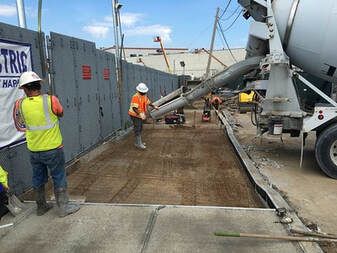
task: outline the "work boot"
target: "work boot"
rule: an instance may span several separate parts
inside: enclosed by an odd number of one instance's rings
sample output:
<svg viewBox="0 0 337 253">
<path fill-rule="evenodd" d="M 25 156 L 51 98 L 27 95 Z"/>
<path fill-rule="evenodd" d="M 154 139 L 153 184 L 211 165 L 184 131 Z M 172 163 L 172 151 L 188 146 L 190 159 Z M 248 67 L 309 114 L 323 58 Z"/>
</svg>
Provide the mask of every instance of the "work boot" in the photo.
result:
<svg viewBox="0 0 337 253">
<path fill-rule="evenodd" d="M 146 149 L 146 146 L 142 143 L 141 138 L 141 136 L 139 135 L 137 135 L 136 138 L 135 146 L 140 149 Z"/>
<path fill-rule="evenodd" d="M 65 188 L 60 188 L 56 190 L 55 191 L 55 197 L 58 208 L 58 213 L 59 217 L 64 217 L 70 214 L 77 212 L 80 208 L 81 207 L 77 204 L 73 203 L 69 203 L 69 199 Z"/>
<path fill-rule="evenodd" d="M 142 139 L 140 135 L 140 143 L 142 143 L 145 147 L 146 149 L 146 143 L 142 141 Z"/>
<path fill-rule="evenodd" d="M 47 203 L 46 201 L 45 190 L 45 185 L 44 185 L 36 189 L 35 190 L 35 196 L 37 207 L 37 216 L 41 216 L 47 212 L 52 208 L 52 205 Z"/>
</svg>

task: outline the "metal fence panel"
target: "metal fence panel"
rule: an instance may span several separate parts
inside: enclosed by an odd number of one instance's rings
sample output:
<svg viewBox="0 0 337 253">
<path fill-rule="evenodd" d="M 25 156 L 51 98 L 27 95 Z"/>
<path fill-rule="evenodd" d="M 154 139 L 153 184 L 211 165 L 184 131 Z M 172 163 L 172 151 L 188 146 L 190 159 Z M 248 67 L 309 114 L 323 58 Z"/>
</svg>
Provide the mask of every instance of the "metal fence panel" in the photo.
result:
<svg viewBox="0 0 337 253">
<path fill-rule="evenodd" d="M 128 113 L 130 99 L 129 94 L 129 86 L 130 80 L 129 71 L 130 71 L 128 62 L 122 61 L 121 67 L 122 71 L 122 78 L 120 90 L 121 94 L 120 96 L 121 102 L 121 111 L 122 127 L 123 129 L 127 128 L 130 124 L 130 120 L 127 111 Z"/>
<path fill-rule="evenodd" d="M 4 169 L 8 171 L 9 175 L 9 185 L 11 190 L 19 194 L 23 193 L 23 192 L 31 187 L 32 171 L 30 163 L 29 151 L 27 151 L 26 145 L 21 145 L 11 148 L 7 148 L 0 151 L 0 163 Z"/>
<path fill-rule="evenodd" d="M 110 64 L 111 58 L 105 53 L 101 51 L 97 50 L 96 65 L 97 71 L 96 69 L 97 75 L 98 86 L 99 96 L 99 106 L 100 128 L 102 139 L 108 137 L 113 131 L 113 118 L 112 95 L 112 89 L 111 76 L 110 71 L 111 73 Z"/>
<path fill-rule="evenodd" d="M 30 164 L 30 159 L 29 152 L 26 148 L 25 145 L 21 145 L 14 148 L 8 150 L 9 159 L 11 164 L 10 169 L 14 177 L 11 178 L 12 182 L 13 190 L 16 192 L 20 192 L 20 193 L 29 188 L 30 188 L 31 184 L 32 172 Z"/>
<path fill-rule="evenodd" d="M 155 88 L 155 96 L 156 100 L 160 98 L 162 94 L 162 84 L 158 82 L 157 75 L 157 74 L 155 70 L 152 70 L 151 81 L 154 84 Z"/>
<path fill-rule="evenodd" d="M 22 144 L 17 146 L 0 150 L 0 164 L 8 171 L 9 175 L 9 184 L 12 189 L 18 194 L 23 192 L 31 186 L 31 175 L 32 171 L 29 159 L 29 153 L 26 147 L 26 144 Z M 15 42 L 20 42 L 24 43 L 31 44 L 32 62 L 32 67 L 35 72 L 42 76 L 41 55 L 44 55 L 44 50 L 39 50 L 39 35 L 37 32 L 2 23 L 0 23 L 0 39 Z M 46 89 L 48 87 L 48 83 L 42 88 Z M 42 33 L 42 37 L 44 36 Z"/>
<path fill-rule="evenodd" d="M 160 97 L 160 86 L 161 84 L 156 82 L 155 77 L 156 75 L 155 70 L 151 69 L 150 72 L 151 70 L 150 74 L 151 73 L 149 82 L 152 83 L 153 87 L 153 95 L 154 93 L 152 100 L 154 101 L 159 99 Z"/>
<path fill-rule="evenodd" d="M 98 75 L 96 72 L 96 48 L 94 43 L 78 39 L 75 39 L 74 49 L 75 51 L 75 80 L 78 84 L 78 101 L 79 114 L 80 136 L 80 147 L 81 151 L 85 151 L 97 143 L 100 139 L 100 123 L 99 110 L 98 87 Z"/>
<path fill-rule="evenodd" d="M 150 89 L 149 90 L 149 97 L 153 100 L 155 100 L 156 96 L 155 84 L 153 83 L 151 79 L 152 71 L 150 68 L 145 68 L 144 71 L 145 77 L 144 75 L 144 80 L 146 84 L 148 84 Z"/>
<path fill-rule="evenodd" d="M 63 138 L 66 162 L 76 157 L 80 151 L 80 143 L 78 105 L 78 84 L 75 77 L 75 59 L 73 47 L 74 43 L 73 38 L 65 36 L 55 33 L 51 33 L 51 40 L 50 44 L 51 48 L 51 66 L 53 90 L 58 97 L 64 109 L 64 115 L 60 120 L 60 125 Z"/>
<path fill-rule="evenodd" d="M 109 67 L 111 70 L 111 78 L 110 82 L 111 88 L 111 96 L 112 106 L 113 126 L 113 130 L 114 132 L 122 128 L 121 121 L 121 114 L 120 97 L 119 90 L 117 86 L 116 71 L 115 63 L 115 59 L 114 55 L 110 53 L 106 53 L 110 59 L 109 63 Z"/>
</svg>

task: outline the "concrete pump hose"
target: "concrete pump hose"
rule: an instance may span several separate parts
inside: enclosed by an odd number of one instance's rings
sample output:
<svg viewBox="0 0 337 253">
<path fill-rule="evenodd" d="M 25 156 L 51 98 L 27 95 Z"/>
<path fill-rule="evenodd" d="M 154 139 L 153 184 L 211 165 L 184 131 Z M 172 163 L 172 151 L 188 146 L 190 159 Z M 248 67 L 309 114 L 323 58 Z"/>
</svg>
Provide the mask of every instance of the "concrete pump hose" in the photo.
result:
<svg viewBox="0 0 337 253">
<path fill-rule="evenodd" d="M 219 73 L 214 76 L 207 79 L 201 83 L 196 87 L 190 91 L 181 95 L 180 97 L 169 102 L 159 107 L 159 110 L 154 110 L 150 112 L 151 117 L 155 119 L 160 117 L 168 113 L 181 107 L 185 106 L 198 99 L 210 92 L 212 88 L 226 87 L 226 85 L 229 85 L 240 77 L 250 72 L 255 69 L 259 69 L 260 61 L 264 58 L 261 56 L 255 56 L 257 57 L 252 57 L 239 62 L 232 65 L 223 71 Z"/>
</svg>

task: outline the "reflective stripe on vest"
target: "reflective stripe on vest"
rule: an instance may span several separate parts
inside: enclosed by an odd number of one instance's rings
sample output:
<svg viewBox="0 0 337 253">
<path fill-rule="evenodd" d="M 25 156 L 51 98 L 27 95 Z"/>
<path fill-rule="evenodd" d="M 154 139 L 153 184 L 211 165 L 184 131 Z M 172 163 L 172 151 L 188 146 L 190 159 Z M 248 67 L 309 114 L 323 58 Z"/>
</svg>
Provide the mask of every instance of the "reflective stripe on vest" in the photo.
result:
<svg viewBox="0 0 337 253">
<path fill-rule="evenodd" d="M 128 113 L 131 116 L 140 118 L 139 114 L 136 113 L 133 109 L 133 107 L 137 108 L 138 110 L 140 106 L 139 103 L 133 103 L 133 100 L 136 95 L 138 98 L 138 102 L 140 102 L 140 99 L 137 92 L 136 94 L 135 94 L 132 96 L 130 105 Z"/>
<path fill-rule="evenodd" d="M 146 95 L 142 96 L 141 96 L 137 93 L 135 94 L 134 94 L 131 100 L 131 101 L 128 113 L 129 115 L 140 118 L 139 114 L 136 113 L 133 109 L 133 107 L 137 108 L 139 113 L 146 113 L 146 108 L 148 100 L 148 97 Z M 135 96 L 138 98 L 138 103 L 133 103 L 133 100 Z M 145 102 L 145 106 L 144 104 Z"/>
<path fill-rule="evenodd" d="M 26 119 L 25 121 L 24 116 L 22 108 L 22 102 L 24 101 L 21 101 L 20 106 L 21 114 L 25 122 L 26 129 L 30 131 L 45 130 L 47 130 L 53 128 L 57 123 L 58 125 L 58 120 L 53 123 L 51 120 L 51 117 L 49 111 L 49 107 L 48 103 L 49 95 L 45 94 L 43 96 L 42 94 L 43 103 L 43 107 L 44 115 L 46 122 L 46 124 L 45 125 L 37 126 L 32 126 L 28 125 Z"/>
<path fill-rule="evenodd" d="M 24 98 L 21 102 L 20 107 L 21 114 L 26 127 L 26 133 L 27 146 L 29 150 L 34 152 L 41 151 L 46 151 L 60 147 L 62 144 L 62 137 L 59 126 L 58 121 L 58 117 L 53 113 L 52 108 L 52 104 L 51 97 L 47 95 L 40 96 Z"/>
</svg>

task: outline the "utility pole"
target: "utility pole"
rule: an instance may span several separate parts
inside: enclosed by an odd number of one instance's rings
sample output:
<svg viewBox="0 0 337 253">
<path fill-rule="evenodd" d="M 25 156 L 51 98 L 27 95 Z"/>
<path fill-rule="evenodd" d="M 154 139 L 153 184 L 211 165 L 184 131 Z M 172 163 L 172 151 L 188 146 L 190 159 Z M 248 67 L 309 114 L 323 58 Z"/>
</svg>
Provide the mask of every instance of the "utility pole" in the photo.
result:
<svg viewBox="0 0 337 253">
<path fill-rule="evenodd" d="M 39 0 L 38 3 L 38 40 L 40 57 L 40 61 L 42 69 L 42 76 L 44 80 L 47 76 L 47 68 L 49 68 L 49 66 L 47 67 L 46 53 L 44 50 L 44 43 L 45 39 L 43 34 L 42 31 L 42 0 Z M 51 85 L 49 81 L 49 90 L 52 91 Z M 49 80 L 50 82 L 50 78 L 48 78 Z"/>
<path fill-rule="evenodd" d="M 215 37 L 217 26 L 219 11 L 219 6 L 216 11 L 215 19 L 213 28 L 213 32 L 211 40 L 210 51 L 208 59 L 208 61 L 206 71 L 205 78 L 206 80 L 209 76 L 211 62 L 213 51 Z"/>
<path fill-rule="evenodd" d="M 112 0 L 112 13 L 113 25 L 114 33 L 115 51 L 115 57 L 116 71 L 120 70 L 119 69 L 119 60 L 120 56 L 119 49 L 119 21 L 117 13 L 118 1 L 119 0 Z M 118 83 L 119 76 L 117 71 L 117 81 Z"/>
<path fill-rule="evenodd" d="M 115 53 L 115 59 L 116 77 L 117 85 L 119 96 L 120 109 L 121 119 L 121 128 L 124 129 L 125 125 L 124 115 L 123 96 L 123 89 L 122 70 L 122 66 L 121 53 L 119 49 L 119 45 L 120 41 L 119 35 L 121 35 L 120 20 L 119 10 L 120 10 L 122 6 L 118 1 L 119 0 L 112 0 L 112 11 L 113 27 L 114 31 Z"/>
<path fill-rule="evenodd" d="M 24 4 L 24 0 L 16 0 L 17 13 L 18 17 L 18 22 L 20 27 L 23 28 L 27 28 L 26 23 L 25 9 Z"/>
<path fill-rule="evenodd" d="M 123 35 L 122 30 L 121 19 L 119 10 L 118 8 L 117 16 L 118 18 L 119 30 L 121 41 L 120 56 L 122 59 L 126 60 L 125 50 L 123 44 L 124 46 L 124 33 Z M 119 5 L 121 6 L 123 5 Z M 122 7 L 118 7 L 120 8 Z"/>
</svg>

